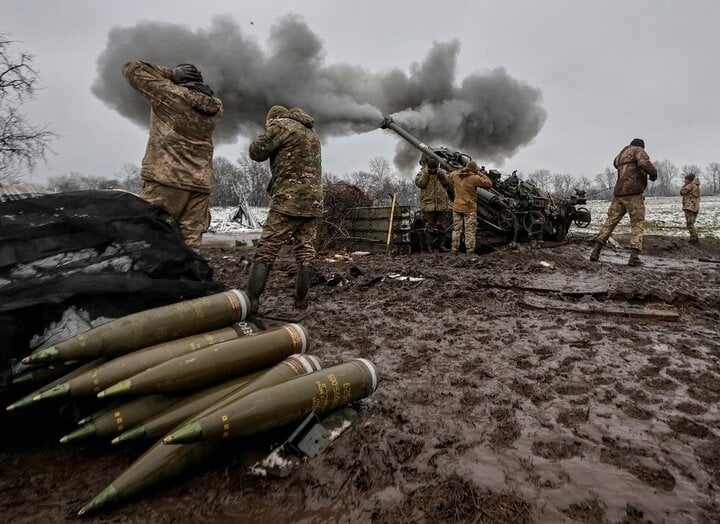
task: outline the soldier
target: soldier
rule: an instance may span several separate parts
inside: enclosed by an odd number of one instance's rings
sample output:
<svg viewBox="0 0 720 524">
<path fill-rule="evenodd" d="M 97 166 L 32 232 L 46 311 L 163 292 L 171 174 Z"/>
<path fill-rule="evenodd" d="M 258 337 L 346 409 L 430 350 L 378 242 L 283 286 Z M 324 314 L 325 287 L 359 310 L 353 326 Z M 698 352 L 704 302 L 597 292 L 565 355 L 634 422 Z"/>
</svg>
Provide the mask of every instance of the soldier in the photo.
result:
<svg viewBox="0 0 720 524">
<path fill-rule="evenodd" d="M 475 161 L 470 161 L 466 166 L 449 174 L 449 180 L 453 184 L 455 196 L 453 206 L 452 254 L 458 255 L 461 236 L 464 228 L 466 254 L 472 254 L 475 250 L 477 222 L 477 187 L 490 188 L 493 184 L 483 168 L 479 171 Z"/>
<path fill-rule="evenodd" d="M 657 178 L 657 170 L 650 160 L 644 149 L 645 145 L 642 139 L 636 138 L 631 141 L 630 145 L 624 147 L 615 158 L 613 164 L 617 171 L 617 179 L 613 199 L 608 210 L 608 217 L 593 241 L 594 245 L 590 258 L 591 261 L 597 261 L 606 241 L 626 213 L 630 215 L 631 235 L 631 254 L 627 264 L 631 266 L 642 265 L 639 256 L 642 247 L 643 227 L 645 216 L 644 198 L 643 193 L 647 185 L 647 178 L 654 182 Z"/>
<path fill-rule="evenodd" d="M 690 236 L 690 242 L 695 243 L 699 241 L 697 233 L 695 229 L 695 223 L 697 215 L 699 211 L 700 196 L 699 181 L 694 174 L 689 174 L 684 177 L 684 182 L 680 192 L 682 199 L 683 210 L 686 218 L 686 223 Z"/>
<path fill-rule="evenodd" d="M 321 155 L 321 145 L 318 135 L 313 129 L 314 119 L 299 108 L 288 109 L 278 105 L 270 108 L 266 117 L 265 132 L 254 139 L 249 146 L 250 158 L 259 162 L 269 159 L 272 176 L 268 189 L 271 199 L 271 207 L 258 244 L 250 271 L 247 292 L 251 301 L 251 312 L 256 315 L 259 304 L 259 298 L 263 291 L 271 266 L 283 244 L 293 237 L 295 241 L 294 255 L 298 265 L 294 306 L 298 309 L 305 309 L 312 275 L 311 263 L 314 257 L 317 222 L 323 211 L 323 199 Z"/>
<path fill-rule="evenodd" d="M 448 196 L 447 189 L 451 185 L 445 170 L 439 167 L 438 160 L 430 158 L 427 163 L 416 176 L 415 184 L 420 190 L 419 200 L 426 231 L 424 241 L 429 251 L 436 249 L 441 252 L 447 251 L 444 245 L 445 215 L 448 208 Z"/>
<path fill-rule="evenodd" d="M 221 100 L 213 96 L 213 90 L 204 83 L 201 72 L 193 64 L 181 64 L 173 69 L 140 61 L 125 63 L 121 72 L 131 86 L 147 99 L 151 105 L 149 137 L 140 175 L 143 182 L 141 197 L 148 202 L 164 206 L 178 222 L 187 245 L 197 251 L 201 243 L 202 234 L 210 225 L 209 201 L 213 180 L 213 147 L 212 136 L 217 122 L 224 112 Z"/>
</svg>

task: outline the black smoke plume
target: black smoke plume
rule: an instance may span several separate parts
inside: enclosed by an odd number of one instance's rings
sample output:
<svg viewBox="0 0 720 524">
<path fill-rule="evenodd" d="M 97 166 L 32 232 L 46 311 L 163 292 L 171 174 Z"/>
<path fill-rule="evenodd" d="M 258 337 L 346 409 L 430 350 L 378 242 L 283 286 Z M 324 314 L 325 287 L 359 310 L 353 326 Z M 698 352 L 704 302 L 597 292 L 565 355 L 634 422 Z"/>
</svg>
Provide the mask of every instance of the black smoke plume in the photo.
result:
<svg viewBox="0 0 720 524">
<path fill-rule="evenodd" d="M 317 130 L 323 138 L 367 132 L 378 129 L 383 113 L 393 114 L 395 121 L 427 144 L 458 149 L 475 157 L 500 163 L 534 138 L 543 126 L 546 117 L 540 90 L 513 78 L 502 68 L 469 75 L 459 81 L 456 77 L 456 63 L 460 42 L 435 43 L 423 61 L 410 65 L 409 74 L 399 69 L 375 74 L 359 66 L 341 63 L 328 65 L 324 63 L 323 43 L 299 16 L 287 15 L 273 25 L 266 50 L 251 36 L 244 35 L 237 23 L 227 17 L 215 18 L 208 29 L 194 31 L 185 26 L 144 21 L 127 28 L 116 27 L 110 31 L 106 48 L 97 60 L 98 75 L 92 87 L 93 93 L 103 102 L 134 122 L 147 127 L 148 111 L 147 103 L 128 86 L 120 74 L 121 64 L 133 60 L 143 60 L 168 66 L 188 62 L 196 64 L 203 73 L 205 80 L 224 102 L 225 114 L 217 129 L 216 142 L 233 142 L 240 136 L 252 137 L 260 131 L 268 108 L 275 104 L 303 108 L 315 118 Z M 395 160 L 400 169 L 411 168 L 420 155 L 401 141 Z"/>
</svg>

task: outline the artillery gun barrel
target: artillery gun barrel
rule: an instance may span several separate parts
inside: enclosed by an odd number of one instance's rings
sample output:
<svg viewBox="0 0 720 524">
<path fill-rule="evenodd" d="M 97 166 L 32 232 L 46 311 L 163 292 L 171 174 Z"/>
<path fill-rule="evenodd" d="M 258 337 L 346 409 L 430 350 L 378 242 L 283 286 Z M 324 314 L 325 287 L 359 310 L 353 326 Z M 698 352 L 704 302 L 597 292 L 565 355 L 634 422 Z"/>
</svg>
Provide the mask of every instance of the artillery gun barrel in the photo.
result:
<svg viewBox="0 0 720 524">
<path fill-rule="evenodd" d="M 389 115 L 383 115 L 383 120 L 380 125 L 380 129 L 390 129 L 427 156 L 437 160 L 442 168 L 448 171 L 453 171 L 457 169 L 457 167 L 452 165 L 440 156 L 435 153 L 431 148 L 412 135 L 394 122 L 393 118 Z"/>
</svg>

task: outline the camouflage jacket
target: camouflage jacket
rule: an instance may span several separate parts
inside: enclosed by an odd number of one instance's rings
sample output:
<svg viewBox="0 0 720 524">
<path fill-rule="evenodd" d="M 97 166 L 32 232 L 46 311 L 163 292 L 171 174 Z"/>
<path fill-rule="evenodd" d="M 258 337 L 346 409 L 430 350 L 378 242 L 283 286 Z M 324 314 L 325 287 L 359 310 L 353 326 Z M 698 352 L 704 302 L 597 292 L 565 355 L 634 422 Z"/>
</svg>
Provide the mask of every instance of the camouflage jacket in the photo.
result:
<svg viewBox="0 0 720 524">
<path fill-rule="evenodd" d="M 299 108 L 293 108 L 281 117 L 274 119 L 265 132 L 257 137 L 250 143 L 249 152 L 251 159 L 260 162 L 269 159 L 272 176 L 268 190 L 271 197 L 271 209 L 286 215 L 305 217 L 318 217 L 322 215 L 323 209 L 322 169 L 321 160 L 321 144 L 317 134 L 312 128 L 315 120 Z"/>
<path fill-rule="evenodd" d="M 421 211 L 444 211 L 448 209 L 448 194 L 446 188 L 450 187 L 450 182 L 444 169 L 438 168 L 432 173 L 425 165 L 416 176 L 415 180 L 415 184 L 420 190 L 419 200 Z"/>
<path fill-rule="evenodd" d="M 481 171 L 474 171 L 464 168 L 463 169 L 454 171 L 449 174 L 449 179 L 453 185 L 455 194 L 453 205 L 453 211 L 460 213 L 469 213 L 477 210 L 477 187 L 490 188 L 492 183 L 489 177 Z"/>
<path fill-rule="evenodd" d="M 146 98 L 151 104 L 149 136 L 141 171 L 141 178 L 171 187 L 185 190 L 210 193 L 213 185 L 213 147 L 212 137 L 216 124 L 223 114 L 222 101 L 174 83 L 170 80 L 172 69 L 139 61 L 126 63 L 121 72 L 131 86 Z"/>
<path fill-rule="evenodd" d="M 650 160 L 644 149 L 638 146 L 629 145 L 622 149 L 620 153 L 614 159 L 613 164 L 617 171 L 617 180 L 614 192 L 614 196 L 619 197 L 639 194 L 643 193 L 647 185 L 647 175 L 657 175 L 657 170 Z"/>
<path fill-rule="evenodd" d="M 681 187 L 680 192 L 682 198 L 683 210 L 688 210 L 697 213 L 699 212 L 700 195 L 699 185 L 699 181 L 696 177 L 693 181 L 686 184 Z"/>
</svg>

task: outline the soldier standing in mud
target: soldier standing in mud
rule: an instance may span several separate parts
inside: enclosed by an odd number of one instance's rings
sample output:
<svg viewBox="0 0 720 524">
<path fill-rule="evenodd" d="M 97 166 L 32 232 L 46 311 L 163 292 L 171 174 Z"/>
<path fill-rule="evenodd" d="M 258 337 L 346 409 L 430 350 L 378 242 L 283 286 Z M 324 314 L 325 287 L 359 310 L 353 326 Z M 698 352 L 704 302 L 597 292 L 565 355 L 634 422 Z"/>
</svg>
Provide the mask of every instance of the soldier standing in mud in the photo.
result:
<svg viewBox="0 0 720 524">
<path fill-rule="evenodd" d="M 642 139 L 636 138 L 631 141 L 630 145 L 624 147 L 615 158 L 613 164 L 617 171 L 617 178 L 613 198 L 608 211 L 608 215 L 598 234 L 593 241 L 594 245 L 590 257 L 590 261 L 597 261 L 605 243 L 625 214 L 629 213 L 631 229 L 631 254 L 627 264 L 631 266 L 637 266 L 642 264 L 639 258 L 642 247 L 645 213 L 644 198 L 643 194 L 647 186 L 647 178 L 654 182 L 657 178 L 657 170 L 650 160 L 644 149 L 645 145 Z"/>
<path fill-rule="evenodd" d="M 213 147 L 212 136 L 217 122 L 223 114 L 222 100 L 213 96 L 213 90 L 204 83 L 201 72 L 193 64 L 181 64 L 172 69 L 140 61 L 125 63 L 121 72 L 130 85 L 148 100 L 151 105 L 149 136 L 141 170 L 142 188 L 140 196 L 148 202 L 163 206 L 177 220 L 187 245 L 196 251 L 200 246 L 203 232 L 210 226 L 209 199 L 213 183 Z"/>
<path fill-rule="evenodd" d="M 288 109 L 275 104 L 267 113 L 264 133 L 255 138 L 249 146 L 250 157 L 258 163 L 270 159 L 271 180 L 268 189 L 271 199 L 271 207 L 255 252 L 250 272 L 247 291 L 251 301 L 251 312 L 256 315 L 259 305 L 259 298 L 264 290 L 269 271 L 281 247 L 293 236 L 295 242 L 294 255 L 298 266 L 296 275 L 295 308 L 304 310 L 307 306 L 307 294 L 311 283 L 312 271 L 311 263 L 315 256 L 315 246 L 317 222 L 323 211 L 323 194 L 320 138 L 313 129 L 314 119 L 299 108 Z"/>
<path fill-rule="evenodd" d="M 415 178 L 415 184 L 420 190 L 419 198 L 420 206 L 425 224 L 424 243 L 429 251 L 437 250 L 441 252 L 447 251 L 444 245 L 445 215 L 448 208 L 448 196 L 447 189 L 451 185 L 445 170 L 439 167 L 438 161 L 434 158 L 430 158 Z"/>
<path fill-rule="evenodd" d="M 478 170 L 476 161 L 470 161 L 466 166 L 449 174 L 449 179 L 454 189 L 452 245 L 451 253 L 458 256 L 461 237 L 464 232 L 466 254 L 470 255 L 474 252 L 476 240 L 477 220 L 477 187 L 490 188 L 492 184 L 491 180 L 485 173 L 484 168 Z"/>
<path fill-rule="evenodd" d="M 695 223 L 699 210 L 700 196 L 699 181 L 695 174 L 689 174 L 684 177 L 684 182 L 680 192 L 682 199 L 683 210 L 686 218 L 686 224 L 690 237 L 690 242 L 694 243 L 698 243 L 699 239 L 695 227 Z"/>
</svg>

